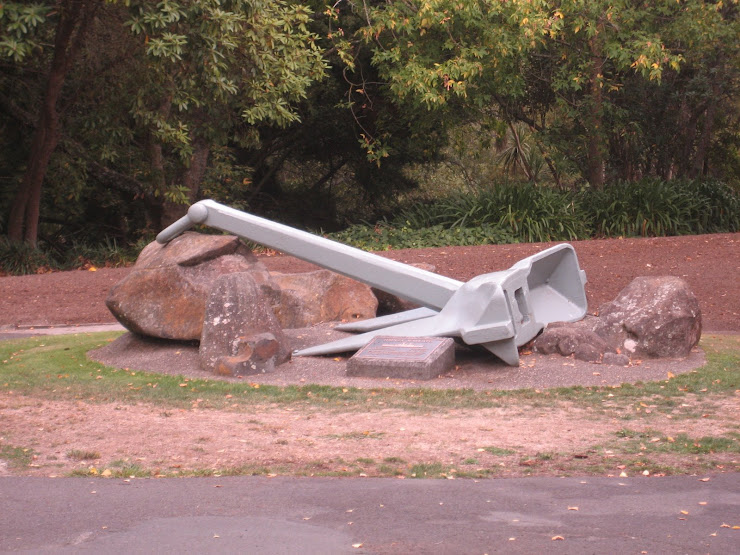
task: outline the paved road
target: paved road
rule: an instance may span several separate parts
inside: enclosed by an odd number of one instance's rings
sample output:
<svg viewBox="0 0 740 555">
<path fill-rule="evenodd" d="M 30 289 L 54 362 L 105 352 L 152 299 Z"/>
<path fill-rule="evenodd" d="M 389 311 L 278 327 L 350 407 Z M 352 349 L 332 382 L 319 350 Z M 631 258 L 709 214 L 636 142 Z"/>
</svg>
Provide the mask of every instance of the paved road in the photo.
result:
<svg viewBox="0 0 740 555">
<path fill-rule="evenodd" d="M 237 477 L 172 479 L 0 478 L 0 551 L 71 553 L 258 553 L 262 554 L 405 553 L 463 554 L 504 553 L 718 553 L 738 553 L 740 543 L 740 509 L 740 474 L 721 474 L 702 482 L 698 477 L 632 478 L 535 478 L 496 480 L 423 480 Z"/>
</svg>

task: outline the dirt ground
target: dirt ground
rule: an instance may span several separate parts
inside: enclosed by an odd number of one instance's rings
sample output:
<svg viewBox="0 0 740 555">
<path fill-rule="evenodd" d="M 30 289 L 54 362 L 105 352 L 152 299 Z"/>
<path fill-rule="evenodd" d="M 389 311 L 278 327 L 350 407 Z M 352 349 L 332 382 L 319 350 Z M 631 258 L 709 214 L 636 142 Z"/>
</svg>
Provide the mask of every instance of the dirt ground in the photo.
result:
<svg viewBox="0 0 740 555">
<path fill-rule="evenodd" d="M 590 311 L 613 299 L 634 277 L 648 275 L 673 275 L 686 279 L 699 300 L 703 316 L 704 329 L 708 331 L 740 331 L 740 233 L 660 238 L 592 240 L 573 242 L 581 266 L 588 275 L 587 294 Z M 100 268 L 95 271 L 86 270 L 17 277 L 0 277 L 0 328 L 115 322 L 104 302 L 110 288 L 128 273 L 128 268 Z M 538 252 L 554 243 L 512 244 L 389 251 L 380 254 L 407 263 L 423 262 L 436 266 L 436 272 L 465 282 L 477 275 L 507 268 L 520 259 Z M 261 259 L 272 271 L 293 272 L 310 270 L 311 265 L 287 256 L 266 256 Z"/>
<path fill-rule="evenodd" d="M 76 469 L 108 474 L 124 464 L 144 468 L 153 474 L 264 467 L 278 473 L 343 473 L 350 475 L 407 475 L 411 465 L 434 462 L 474 473 L 482 469 L 491 476 L 560 471 L 583 472 L 586 465 L 599 463 L 606 473 L 621 474 L 625 462 L 606 451 L 594 452 L 594 445 L 609 445 L 626 423 L 612 414 L 564 405 L 510 406 L 472 411 L 453 409 L 433 414 L 378 408 L 368 412 L 330 412 L 308 407 L 261 407 L 247 413 L 199 409 L 197 399 L 190 410 L 166 410 L 153 406 L 60 401 L 19 396 L 0 387 L 0 444 L 32 448 L 35 457 L 31 466 L 19 471 L 0 460 L 0 474 L 62 475 Z M 587 288 L 590 312 L 611 299 L 634 277 L 642 275 L 676 275 L 687 280 L 700 301 L 705 331 L 740 333 L 740 233 L 707 236 L 574 242 L 580 263 L 590 279 Z M 436 380 L 421 383 L 344 378 L 342 357 L 306 357 L 310 363 L 289 363 L 285 372 L 260 378 L 261 383 L 324 383 L 362 387 L 426 387 L 490 389 L 541 388 L 580 383 L 598 385 L 665 379 L 669 370 L 674 374 L 701 366 L 703 357 L 698 351 L 685 361 L 647 361 L 625 368 L 580 363 L 571 359 L 523 353 L 519 369 L 480 360 L 480 355 L 461 349 L 455 371 Z M 112 322 L 104 303 L 109 288 L 129 270 L 103 269 L 0 279 L 0 329 Z M 548 243 L 397 251 L 384 254 L 400 261 L 433 263 L 437 272 L 462 280 L 508 267 L 520 259 L 548 247 Z M 97 359 L 126 368 L 159 371 L 213 379 L 198 369 L 193 348 L 182 345 L 167 346 L 126 336 L 92 355 Z M 707 413 L 696 419 L 676 418 L 665 414 L 630 422 L 628 428 L 667 437 L 685 434 L 693 438 L 736 431 L 740 397 L 708 405 L 688 400 L 677 411 L 694 410 Z M 262 259 L 272 271 L 305 271 L 310 266 L 287 256 L 267 256 Z M 336 334 L 328 325 L 292 333 L 297 344 Z M 98 455 L 90 461 L 74 457 L 82 451 Z M 721 465 L 736 469 L 737 464 L 729 460 Z M 637 410 L 651 411 L 649 404 Z"/>
</svg>

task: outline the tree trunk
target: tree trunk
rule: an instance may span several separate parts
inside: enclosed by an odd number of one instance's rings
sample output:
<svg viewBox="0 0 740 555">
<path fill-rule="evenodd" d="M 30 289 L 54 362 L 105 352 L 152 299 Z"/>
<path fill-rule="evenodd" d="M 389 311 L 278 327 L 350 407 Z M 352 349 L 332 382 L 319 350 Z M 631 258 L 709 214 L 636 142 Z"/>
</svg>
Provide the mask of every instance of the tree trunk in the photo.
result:
<svg viewBox="0 0 740 555">
<path fill-rule="evenodd" d="M 154 194 L 147 195 L 147 226 L 152 230 L 157 231 L 162 229 L 163 219 L 164 193 L 166 189 L 166 177 L 164 167 L 164 158 L 161 144 L 158 143 L 152 133 L 150 133 L 147 148 L 149 158 L 150 176 L 150 180 Z"/>
<path fill-rule="evenodd" d="M 182 176 L 182 185 L 186 187 L 187 193 L 188 204 L 182 204 L 176 203 L 166 200 L 164 204 L 162 218 L 162 225 L 166 227 L 186 214 L 190 204 L 196 202 L 200 191 L 200 187 L 207 169 L 209 154 L 210 156 L 210 145 L 203 138 L 197 137 L 192 140 L 193 151 L 188 168 L 184 172 Z"/>
<path fill-rule="evenodd" d="M 60 18 L 56 28 L 53 54 L 37 125 L 33 135 L 27 168 L 12 204 L 8 224 L 8 238 L 17 241 L 25 241 L 35 246 L 37 242 L 42 187 L 51 157 L 59 141 L 60 127 L 58 105 L 66 76 L 83 42 L 87 28 L 97 8 L 97 0 L 62 0 L 60 7 Z"/>
<path fill-rule="evenodd" d="M 704 113 L 704 118 L 701 135 L 695 152 L 692 168 L 690 172 L 690 177 L 695 178 L 700 177 L 706 173 L 706 166 L 707 156 L 713 135 L 717 107 L 721 92 L 717 77 L 715 76 L 712 83 L 711 90 L 711 97 L 708 101 L 707 107 Z"/>
<path fill-rule="evenodd" d="M 592 60 L 591 68 L 589 110 L 587 129 L 588 136 L 587 161 L 587 180 L 594 189 L 601 189 L 604 184 L 605 161 L 604 156 L 602 122 L 602 115 L 603 101 L 601 85 L 601 81 L 604 62 L 601 50 L 598 33 L 590 41 Z"/>
</svg>

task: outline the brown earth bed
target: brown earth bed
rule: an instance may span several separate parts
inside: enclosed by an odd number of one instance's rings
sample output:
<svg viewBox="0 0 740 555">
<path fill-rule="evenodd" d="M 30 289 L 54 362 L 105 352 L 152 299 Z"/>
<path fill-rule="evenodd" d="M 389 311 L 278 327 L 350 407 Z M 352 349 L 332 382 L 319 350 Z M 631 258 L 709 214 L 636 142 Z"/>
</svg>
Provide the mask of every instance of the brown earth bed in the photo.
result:
<svg viewBox="0 0 740 555">
<path fill-rule="evenodd" d="M 93 400 L 68 401 L 17 395 L 0 387 L 0 444 L 27 447 L 34 453 L 32 465 L 19 470 L 0 458 L 0 474 L 61 475 L 74 471 L 117 475 L 122 464 L 133 466 L 150 475 L 213 472 L 414 476 L 418 464 L 439 464 L 447 475 L 515 476 L 534 474 L 620 474 L 738 470 L 737 455 L 729 453 L 702 457 L 656 454 L 646 459 L 620 453 L 617 443 L 624 428 L 656 435 L 649 442 L 665 442 L 667 437 L 719 435 L 736 431 L 740 396 L 715 398 L 684 396 L 672 413 L 657 412 L 649 401 L 614 411 L 548 402 L 503 402 L 500 407 L 477 410 L 453 409 L 415 412 L 374 406 L 371 391 L 366 406 L 344 412 L 300 404 L 293 406 L 257 406 L 244 412 L 201 408 L 196 398 L 190 409 L 167 409 L 147 404 L 97 403 Z M 590 311 L 610 300 L 637 275 L 675 275 L 686 279 L 701 303 L 705 331 L 740 333 L 740 233 L 707 236 L 574 242 L 580 263 L 590 279 L 587 288 Z M 309 357 L 294 360 L 273 375 L 243 378 L 249 382 L 288 384 L 324 383 L 362 387 L 425 387 L 490 389 L 541 388 L 572 384 L 597 385 L 666 379 L 668 374 L 688 371 L 702 365 L 702 354 L 696 351 L 685 361 L 647 360 L 626 368 L 584 363 L 556 356 L 546 357 L 523 351 L 521 367 L 510 368 L 485 355 L 462 348 L 457 353 L 457 368 L 447 375 L 423 383 L 345 378 L 343 357 Z M 109 290 L 129 269 L 97 269 L 0 279 L 0 331 L 35 326 L 51 326 L 113 322 L 103 302 Z M 383 254 L 404 262 L 423 262 L 435 265 L 438 272 L 462 280 L 511 266 L 514 262 L 551 245 L 527 244 L 395 251 Z M 198 368 L 194 346 L 145 340 L 126 335 L 92 355 L 119 366 L 214 379 Z M 295 346 L 321 342 L 339 333 L 324 325 L 290 332 Z M 285 256 L 263 256 L 264 263 L 274 271 L 306 271 L 311 266 Z M 79 460 L 81 451 L 95 454 L 93 459 Z M 710 340 L 722 343 L 721 333 Z"/>
</svg>

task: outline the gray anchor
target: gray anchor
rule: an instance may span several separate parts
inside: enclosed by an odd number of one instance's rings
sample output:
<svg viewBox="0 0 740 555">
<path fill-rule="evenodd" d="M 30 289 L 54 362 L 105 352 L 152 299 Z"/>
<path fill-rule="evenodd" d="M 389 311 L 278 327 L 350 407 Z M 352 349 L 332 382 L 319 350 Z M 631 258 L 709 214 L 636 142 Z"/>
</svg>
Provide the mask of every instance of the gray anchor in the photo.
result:
<svg viewBox="0 0 740 555">
<path fill-rule="evenodd" d="M 364 347 L 374 336 L 457 337 L 469 345 L 480 345 L 511 366 L 519 364 L 518 347 L 530 341 L 549 323 L 557 321 L 573 322 L 582 319 L 586 315 L 585 272 L 581 270 L 573 246 L 560 244 L 523 259 L 507 270 L 480 275 L 465 283 L 367 252 L 228 207 L 211 200 L 203 200 L 192 205 L 186 215 L 159 233 L 157 241 L 163 244 L 197 224 L 207 225 L 236 235 L 331 270 L 419 304 L 421 308 L 377 318 L 340 325 L 335 329 L 360 333 L 340 340 L 296 351 L 294 356 L 312 356 L 352 351 Z"/>
</svg>

